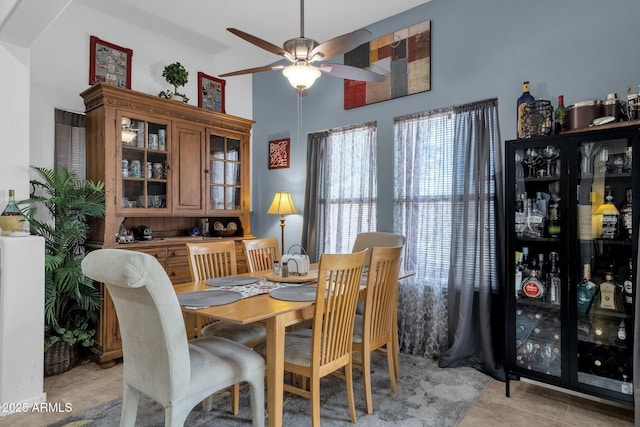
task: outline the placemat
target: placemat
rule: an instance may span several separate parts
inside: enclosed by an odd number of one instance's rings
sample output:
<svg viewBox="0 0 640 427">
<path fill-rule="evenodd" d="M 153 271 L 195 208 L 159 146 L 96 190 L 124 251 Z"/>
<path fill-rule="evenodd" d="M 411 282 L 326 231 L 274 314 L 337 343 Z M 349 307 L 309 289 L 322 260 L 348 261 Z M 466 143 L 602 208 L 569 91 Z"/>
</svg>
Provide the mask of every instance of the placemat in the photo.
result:
<svg viewBox="0 0 640 427">
<path fill-rule="evenodd" d="M 236 301 L 242 298 L 241 294 L 237 292 L 222 290 L 207 290 L 203 291 L 198 291 L 185 293 L 177 295 L 179 303 L 185 307 L 194 308 L 201 308 L 226 304 Z"/>
<path fill-rule="evenodd" d="M 259 282 L 261 280 L 257 277 L 247 276 L 226 276 L 222 277 L 212 278 L 205 280 L 205 284 L 209 286 L 221 287 L 242 286 L 251 284 Z"/>
<path fill-rule="evenodd" d="M 314 286 L 310 286 L 302 285 L 300 286 L 291 286 L 278 288 L 271 291 L 270 294 L 271 297 L 276 299 L 288 301 L 311 301 L 315 300 L 316 296 L 316 292 L 317 288 Z"/>
</svg>

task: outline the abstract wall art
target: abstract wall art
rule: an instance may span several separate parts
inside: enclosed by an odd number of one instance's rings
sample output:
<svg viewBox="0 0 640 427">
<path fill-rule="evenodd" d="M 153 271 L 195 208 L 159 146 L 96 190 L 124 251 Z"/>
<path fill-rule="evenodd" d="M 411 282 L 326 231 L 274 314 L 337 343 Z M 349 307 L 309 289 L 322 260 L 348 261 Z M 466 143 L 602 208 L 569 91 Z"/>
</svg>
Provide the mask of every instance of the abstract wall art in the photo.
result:
<svg viewBox="0 0 640 427">
<path fill-rule="evenodd" d="M 431 21 L 428 20 L 394 32 L 370 41 L 344 54 L 344 64 L 367 69 L 386 76 L 385 80 L 381 82 L 365 82 L 344 79 L 344 109 L 350 109 L 386 100 L 431 90 Z"/>
</svg>

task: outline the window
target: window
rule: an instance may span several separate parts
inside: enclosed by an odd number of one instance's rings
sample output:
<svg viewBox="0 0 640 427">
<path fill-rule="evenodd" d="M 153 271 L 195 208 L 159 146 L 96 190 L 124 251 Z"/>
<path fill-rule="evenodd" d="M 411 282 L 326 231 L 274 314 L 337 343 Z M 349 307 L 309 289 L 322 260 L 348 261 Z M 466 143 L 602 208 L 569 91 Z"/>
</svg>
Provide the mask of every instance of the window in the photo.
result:
<svg viewBox="0 0 640 427">
<path fill-rule="evenodd" d="M 84 115 L 56 109 L 55 112 L 55 154 L 54 169 L 59 170 L 64 167 L 75 174 L 78 179 L 84 180 L 86 175 L 86 142 L 85 138 L 86 132 Z"/>
<path fill-rule="evenodd" d="M 375 123 L 367 123 L 313 134 L 309 135 L 309 143 L 307 165 L 307 189 L 305 197 L 305 229 L 311 230 L 312 235 L 303 236 L 303 243 L 314 260 L 316 254 L 350 252 L 356 235 L 361 232 L 376 230 L 377 175 L 376 170 L 376 142 L 377 128 Z"/>
</svg>

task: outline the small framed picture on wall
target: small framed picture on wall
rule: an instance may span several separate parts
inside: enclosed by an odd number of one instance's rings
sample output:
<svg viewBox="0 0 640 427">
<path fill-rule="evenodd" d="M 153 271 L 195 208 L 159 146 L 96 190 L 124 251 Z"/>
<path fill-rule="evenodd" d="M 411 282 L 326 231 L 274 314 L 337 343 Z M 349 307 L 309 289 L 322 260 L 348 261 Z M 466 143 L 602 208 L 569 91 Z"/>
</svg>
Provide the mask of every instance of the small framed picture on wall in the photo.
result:
<svg viewBox="0 0 640 427">
<path fill-rule="evenodd" d="M 290 167 L 290 138 L 284 138 L 286 139 L 281 139 L 269 141 L 269 169 L 281 169 Z"/>
<path fill-rule="evenodd" d="M 89 84 L 92 85 L 100 82 L 124 88 L 131 89 L 131 64 L 133 52 L 132 49 L 125 48 L 102 40 L 94 36 L 90 36 L 90 69 Z"/>
<path fill-rule="evenodd" d="M 201 72 L 198 72 L 198 107 L 218 112 L 225 113 L 225 80 L 210 76 Z"/>
</svg>

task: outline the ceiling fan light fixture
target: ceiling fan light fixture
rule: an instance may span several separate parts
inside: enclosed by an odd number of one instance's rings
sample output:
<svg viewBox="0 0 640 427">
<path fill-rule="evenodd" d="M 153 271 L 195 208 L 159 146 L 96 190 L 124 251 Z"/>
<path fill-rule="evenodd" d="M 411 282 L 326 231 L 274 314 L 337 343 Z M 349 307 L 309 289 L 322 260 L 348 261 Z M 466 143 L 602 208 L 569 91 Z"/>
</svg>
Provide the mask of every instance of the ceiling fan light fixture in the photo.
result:
<svg viewBox="0 0 640 427">
<path fill-rule="evenodd" d="M 285 67 L 282 72 L 284 76 L 288 79 L 290 84 L 297 90 L 304 90 L 311 87 L 317 78 L 319 78 L 321 74 L 320 70 L 305 63 L 301 63 L 299 64 L 295 64 Z"/>
</svg>

